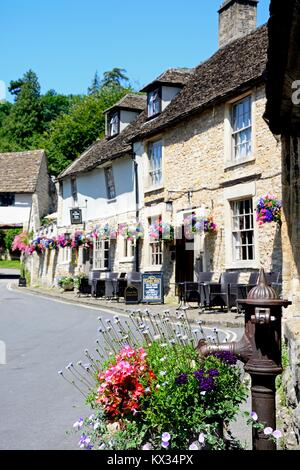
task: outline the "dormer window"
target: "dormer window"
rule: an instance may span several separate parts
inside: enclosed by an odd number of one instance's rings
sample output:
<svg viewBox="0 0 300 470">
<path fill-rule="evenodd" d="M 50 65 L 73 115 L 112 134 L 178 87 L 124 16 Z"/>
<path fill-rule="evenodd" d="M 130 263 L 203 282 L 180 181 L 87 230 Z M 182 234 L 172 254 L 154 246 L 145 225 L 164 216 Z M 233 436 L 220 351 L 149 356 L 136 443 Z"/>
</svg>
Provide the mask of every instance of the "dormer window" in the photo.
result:
<svg viewBox="0 0 300 470">
<path fill-rule="evenodd" d="M 119 112 L 117 111 L 113 113 L 112 113 L 109 118 L 109 136 L 113 136 L 118 134 L 119 133 L 120 123 Z"/>
<path fill-rule="evenodd" d="M 160 113 L 161 111 L 161 93 L 159 88 L 156 89 L 148 93 L 148 117 L 151 117 L 156 115 Z"/>
</svg>

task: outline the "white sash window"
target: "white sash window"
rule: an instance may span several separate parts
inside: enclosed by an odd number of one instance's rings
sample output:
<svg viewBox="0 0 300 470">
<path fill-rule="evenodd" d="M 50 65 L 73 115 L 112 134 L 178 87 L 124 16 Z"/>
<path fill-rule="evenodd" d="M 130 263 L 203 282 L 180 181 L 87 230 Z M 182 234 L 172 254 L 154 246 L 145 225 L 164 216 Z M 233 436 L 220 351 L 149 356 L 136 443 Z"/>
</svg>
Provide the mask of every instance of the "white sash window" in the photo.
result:
<svg viewBox="0 0 300 470">
<path fill-rule="evenodd" d="M 93 248 L 93 269 L 96 270 L 108 270 L 109 268 L 109 240 L 98 240 L 94 239 Z"/>
</svg>

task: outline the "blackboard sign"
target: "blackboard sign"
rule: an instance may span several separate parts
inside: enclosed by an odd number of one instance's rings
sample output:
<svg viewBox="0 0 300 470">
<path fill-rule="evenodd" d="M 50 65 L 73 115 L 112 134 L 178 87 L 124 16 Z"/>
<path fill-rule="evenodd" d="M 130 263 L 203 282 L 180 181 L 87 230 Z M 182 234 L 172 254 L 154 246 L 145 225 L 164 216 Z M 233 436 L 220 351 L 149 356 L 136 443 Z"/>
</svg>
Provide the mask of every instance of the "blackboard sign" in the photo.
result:
<svg viewBox="0 0 300 470">
<path fill-rule="evenodd" d="M 71 209 L 70 212 L 71 224 L 81 224 L 82 222 L 82 210 L 78 208 L 73 208 L 75 209 Z"/>
<path fill-rule="evenodd" d="M 142 291 L 143 295 L 142 302 L 147 303 L 164 303 L 163 275 L 163 273 L 152 272 L 150 273 L 144 273 L 142 276 Z"/>
<path fill-rule="evenodd" d="M 128 286 L 125 290 L 124 295 L 125 303 L 128 304 L 138 304 L 139 302 L 138 290 L 137 288 L 132 286 Z"/>
</svg>

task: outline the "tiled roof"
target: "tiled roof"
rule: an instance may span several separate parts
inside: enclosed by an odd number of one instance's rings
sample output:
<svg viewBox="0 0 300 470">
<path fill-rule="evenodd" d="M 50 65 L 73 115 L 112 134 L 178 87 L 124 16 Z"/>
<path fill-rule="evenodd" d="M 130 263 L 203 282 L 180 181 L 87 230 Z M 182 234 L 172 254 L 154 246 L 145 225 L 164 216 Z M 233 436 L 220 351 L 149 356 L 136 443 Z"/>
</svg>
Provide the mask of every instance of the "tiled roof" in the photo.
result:
<svg viewBox="0 0 300 470">
<path fill-rule="evenodd" d="M 129 93 L 119 100 L 119 101 L 109 108 L 108 108 L 104 111 L 106 112 L 115 108 L 129 109 L 134 110 L 141 111 L 145 108 L 146 104 L 146 95 Z"/>
<path fill-rule="evenodd" d="M 209 59 L 198 66 L 190 77 L 187 83 L 180 93 L 176 96 L 160 115 L 151 120 L 147 120 L 142 126 L 137 129 L 136 137 L 140 138 L 149 135 L 154 134 L 192 114 L 199 112 L 211 105 L 223 100 L 227 97 L 247 89 L 255 83 L 263 80 L 263 75 L 265 71 L 267 59 L 268 39 L 267 26 L 264 25 L 248 35 L 231 42 L 226 46 L 219 50 Z"/>
<path fill-rule="evenodd" d="M 152 82 L 141 89 L 142 93 L 154 88 L 154 87 L 159 84 L 163 85 L 182 86 L 186 84 L 194 70 L 195 69 L 183 68 L 170 68 L 165 71 L 158 77 Z"/>
<path fill-rule="evenodd" d="M 32 193 L 35 192 L 42 160 L 44 154 L 44 150 L 33 150 L 31 151 L 4 153 L 0 153 L 0 192 Z"/>
</svg>

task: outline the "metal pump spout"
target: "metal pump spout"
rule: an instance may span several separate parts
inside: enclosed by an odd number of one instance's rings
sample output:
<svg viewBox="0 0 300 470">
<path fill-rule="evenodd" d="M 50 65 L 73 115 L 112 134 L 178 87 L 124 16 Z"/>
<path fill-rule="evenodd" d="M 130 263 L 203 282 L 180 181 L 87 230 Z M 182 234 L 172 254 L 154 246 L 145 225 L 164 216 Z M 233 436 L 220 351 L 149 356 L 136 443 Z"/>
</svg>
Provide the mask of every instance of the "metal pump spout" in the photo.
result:
<svg viewBox="0 0 300 470">
<path fill-rule="evenodd" d="M 199 341 L 196 349 L 200 358 L 211 354 L 217 352 L 230 352 L 238 357 L 243 363 L 247 363 L 251 356 L 253 351 L 250 339 L 244 334 L 242 338 L 238 341 L 233 342 L 229 343 L 222 343 L 217 345 L 213 344 L 208 344 L 203 338 Z"/>
</svg>

